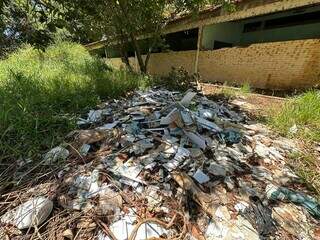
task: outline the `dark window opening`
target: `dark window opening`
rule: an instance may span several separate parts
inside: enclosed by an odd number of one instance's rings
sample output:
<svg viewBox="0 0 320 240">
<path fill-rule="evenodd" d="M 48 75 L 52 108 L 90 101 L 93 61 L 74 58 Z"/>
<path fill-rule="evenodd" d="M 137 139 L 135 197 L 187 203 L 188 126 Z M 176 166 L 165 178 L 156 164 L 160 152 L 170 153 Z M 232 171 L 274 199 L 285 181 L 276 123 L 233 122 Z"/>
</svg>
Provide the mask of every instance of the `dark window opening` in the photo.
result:
<svg viewBox="0 0 320 240">
<path fill-rule="evenodd" d="M 245 24 L 244 27 L 243 32 L 245 33 L 249 32 L 253 32 L 257 31 L 262 30 L 262 21 L 257 21 L 259 22 L 254 22 Z"/>
<path fill-rule="evenodd" d="M 265 26 L 264 29 L 271 29 L 284 27 L 288 27 L 292 26 L 309 24 L 314 23 L 319 23 L 320 21 L 320 11 L 318 11 L 316 12 L 306 13 L 302 14 L 284 17 L 268 20 L 265 22 Z"/>
<path fill-rule="evenodd" d="M 195 29 L 191 29 L 174 33 L 168 34 L 164 37 L 167 45 L 168 43 L 170 50 L 177 51 L 196 50 L 197 48 L 198 34 L 198 30 L 196 27 Z"/>
<path fill-rule="evenodd" d="M 233 47 L 233 44 L 231 43 L 224 42 L 215 40 L 214 43 L 213 49 L 215 50 L 225 48 Z"/>
</svg>

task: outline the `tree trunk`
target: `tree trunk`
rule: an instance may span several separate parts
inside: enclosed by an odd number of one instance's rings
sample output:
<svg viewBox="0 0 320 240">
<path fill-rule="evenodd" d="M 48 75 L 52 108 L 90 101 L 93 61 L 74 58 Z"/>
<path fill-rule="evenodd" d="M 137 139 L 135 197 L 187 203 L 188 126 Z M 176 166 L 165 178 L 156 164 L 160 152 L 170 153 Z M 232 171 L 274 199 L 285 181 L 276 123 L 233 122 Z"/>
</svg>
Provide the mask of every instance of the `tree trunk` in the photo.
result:
<svg viewBox="0 0 320 240">
<path fill-rule="evenodd" d="M 122 31 L 121 30 L 121 34 L 120 41 L 121 41 L 120 45 L 119 49 L 120 47 L 120 51 L 122 58 L 122 60 L 125 64 L 130 72 L 134 71 L 133 70 L 130 64 L 129 58 L 127 53 L 127 49 L 128 43 L 126 35 L 125 37 L 124 35 Z"/>
<path fill-rule="evenodd" d="M 126 51 L 121 48 L 121 52 L 122 58 L 121 58 L 122 60 L 125 64 L 129 71 L 132 72 L 133 70 L 130 64 L 129 58 Z"/>
<path fill-rule="evenodd" d="M 139 64 L 140 70 L 142 73 L 146 73 L 146 66 L 143 60 L 140 48 L 137 40 L 133 33 L 130 33 L 130 37 L 133 44 L 133 46 L 135 50 L 137 58 Z"/>
</svg>

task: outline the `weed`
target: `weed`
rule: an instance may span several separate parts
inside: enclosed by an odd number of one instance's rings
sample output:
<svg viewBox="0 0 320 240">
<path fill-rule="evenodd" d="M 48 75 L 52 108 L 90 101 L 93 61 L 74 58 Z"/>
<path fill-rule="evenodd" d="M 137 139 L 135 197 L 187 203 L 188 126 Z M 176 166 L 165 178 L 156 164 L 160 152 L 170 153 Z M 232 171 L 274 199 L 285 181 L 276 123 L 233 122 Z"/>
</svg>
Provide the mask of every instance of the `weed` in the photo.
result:
<svg viewBox="0 0 320 240">
<path fill-rule="evenodd" d="M 220 94 L 227 98 L 228 99 L 232 99 L 238 96 L 238 91 L 236 89 L 229 87 L 227 82 L 225 82 L 222 87 L 220 91 Z"/>
<path fill-rule="evenodd" d="M 311 90 L 297 97 L 291 99 L 279 110 L 271 113 L 269 123 L 273 128 L 277 130 L 284 135 L 291 137 L 296 137 L 301 138 L 307 141 L 320 141 L 320 92 L 315 90 Z M 290 131 L 294 125 L 298 126 L 296 131 Z"/>
<path fill-rule="evenodd" d="M 246 95 L 247 94 L 251 93 L 251 88 L 249 83 L 245 83 L 240 87 L 240 91 L 241 93 Z"/>
<path fill-rule="evenodd" d="M 75 127 L 75 121 L 78 115 L 99 103 L 101 98 L 115 98 L 143 85 L 145 87 L 150 79 L 146 77 L 120 71 L 112 70 L 103 63 L 89 54 L 80 44 L 62 42 L 51 46 L 44 53 L 29 46 L 24 47 L 11 55 L 7 59 L 0 61 L 0 163 L 9 163 L 20 158 L 25 159 L 30 158 L 34 160 L 40 158 L 42 153 L 62 141 L 65 134 Z"/>
</svg>

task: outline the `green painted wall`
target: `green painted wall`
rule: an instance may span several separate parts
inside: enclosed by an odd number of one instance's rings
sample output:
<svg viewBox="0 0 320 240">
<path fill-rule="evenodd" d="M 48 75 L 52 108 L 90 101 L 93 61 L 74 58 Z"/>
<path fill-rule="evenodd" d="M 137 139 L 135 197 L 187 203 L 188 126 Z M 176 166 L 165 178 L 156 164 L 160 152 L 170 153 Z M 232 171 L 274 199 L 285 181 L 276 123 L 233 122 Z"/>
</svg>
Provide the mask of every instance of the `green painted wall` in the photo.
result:
<svg viewBox="0 0 320 240">
<path fill-rule="evenodd" d="M 245 33 L 241 35 L 240 45 L 244 45 L 253 43 L 270 42 L 278 41 L 297 40 L 303 39 L 320 38 L 320 23 L 316 23 L 318 24 L 311 24 L 295 26 L 292 27 L 280 28 L 249 33 Z"/>
<path fill-rule="evenodd" d="M 240 43 L 240 37 L 242 32 L 243 26 L 241 23 L 236 23 L 230 22 L 232 23 L 222 23 L 204 27 L 203 32 L 202 43 L 202 47 L 207 50 L 213 48 L 213 44 L 214 40 L 230 43 L 237 45 Z"/>
<path fill-rule="evenodd" d="M 202 42 L 202 48 L 206 50 L 213 49 L 213 43 L 215 40 L 224 42 L 231 43 L 235 46 L 245 46 L 254 43 L 272 42 L 279 41 L 297 40 L 302 39 L 320 38 L 320 23 L 291 26 L 253 32 L 244 33 L 243 31 L 245 23 L 250 23 L 260 21 L 264 22 L 264 21 L 281 17 L 290 16 L 296 15 L 300 13 L 299 11 L 290 11 L 281 13 L 264 16 L 240 21 L 216 24 L 204 27 L 203 31 Z M 314 8 L 305 9 L 304 13 L 309 12 L 319 11 L 320 7 L 312 7 Z"/>
</svg>

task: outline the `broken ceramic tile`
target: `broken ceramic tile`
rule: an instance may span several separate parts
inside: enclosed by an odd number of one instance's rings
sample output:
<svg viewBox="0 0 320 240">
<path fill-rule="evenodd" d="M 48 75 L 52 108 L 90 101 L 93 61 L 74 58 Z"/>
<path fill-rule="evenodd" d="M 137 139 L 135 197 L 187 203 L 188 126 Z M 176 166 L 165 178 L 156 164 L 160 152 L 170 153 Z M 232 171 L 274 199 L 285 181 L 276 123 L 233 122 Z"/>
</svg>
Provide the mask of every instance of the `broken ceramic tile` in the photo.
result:
<svg viewBox="0 0 320 240">
<path fill-rule="evenodd" d="M 193 176 L 193 177 L 198 183 L 202 184 L 207 182 L 210 181 L 210 178 L 199 169 L 198 169 Z"/>
<path fill-rule="evenodd" d="M 198 134 L 192 132 L 184 131 L 184 132 L 189 139 L 197 146 L 201 148 L 202 150 L 206 149 L 207 146 L 206 143 L 205 139 Z"/>
</svg>

